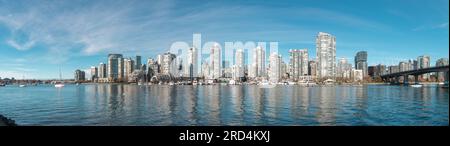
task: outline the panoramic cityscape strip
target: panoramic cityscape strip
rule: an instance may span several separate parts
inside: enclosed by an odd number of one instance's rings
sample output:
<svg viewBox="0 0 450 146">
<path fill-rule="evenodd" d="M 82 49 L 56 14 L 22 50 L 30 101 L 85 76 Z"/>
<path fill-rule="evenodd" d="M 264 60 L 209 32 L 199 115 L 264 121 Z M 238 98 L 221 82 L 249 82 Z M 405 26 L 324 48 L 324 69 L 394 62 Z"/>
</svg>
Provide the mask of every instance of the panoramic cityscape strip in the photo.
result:
<svg viewBox="0 0 450 146">
<path fill-rule="evenodd" d="M 387 82 L 389 78 L 384 78 L 381 76 L 401 72 L 429 68 L 431 67 L 430 56 L 424 55 L 417 57 L 417 60 L 400 61 L 398 65 L 388 66 L 381 64 L 374 66 L 367 66 L 368 54 L 366 51 L 357 51 L 354 60 L 354 66 L 345 58 L 336 59 L 336 37 L 327 33 L 319 32 L 316 38 L 316 59 L 308 59 L 308 49 L 289 49 L 289 64 L 284 62 L 278 52 L 278 48 L 274 47 L 271 41 L 270 51 L 258 43 L 257 47 L 245 49 L 248 45 L 245 46 L 241 45 L 235 48 L 225 47 L 226 50 L 222 50 L 220 44 L 216 43 L 209 48 L 204 48 L 200 51 L 197 43 L 201 36 L 200 34 L 194 34 L 194 46 L 183 52 L 178 55 L 174 54 L 175 51 L 157 55 L 156 59 L 150 58 L 147 59 L 147 64 L 142 64 L 141 60 L 142 56 L 136 55 L 134 59 L 131 57 L 125 57 L 121 54 L 109 54 L 108 59 L 106 64 L 102 62 L 98 66 L 91 66 L 90 78 L 86 78 L 85 72 L 81 70 L 76 70 L 74 74 L 74 82 L 83 82 L 118 83 L 159 84 L 212 84 L 216 83 L 239 84 L 243 83 L 256 84 L 292 84 L 310 85 L 334 83 L 348 83 Z M 445 73 L 444 70 L 435 72 L 402 76 L 389 81 L 397 83 L 401 82 L 407 84 L 408 79 L 410 78 L 416 81 L 444 82 L 448 85 L 448 69 Z M 436 61 L 436 66 L 448 66 L 448 58 L 441 58 Z M 227 55 L 226 51 L 232 51 L 232 60 L 228 60 L 222 59 L 222 56 Z M 208 60 L 200 59 L 202 54 L 210 58 Z M 267 63 L 267 57 L 266 52 L 270 52 Z M 246 59 L 249 59 L 248 64 L 244 64 Z M 200 52 L 210 51 L 209 54 Z"/>
</svg>

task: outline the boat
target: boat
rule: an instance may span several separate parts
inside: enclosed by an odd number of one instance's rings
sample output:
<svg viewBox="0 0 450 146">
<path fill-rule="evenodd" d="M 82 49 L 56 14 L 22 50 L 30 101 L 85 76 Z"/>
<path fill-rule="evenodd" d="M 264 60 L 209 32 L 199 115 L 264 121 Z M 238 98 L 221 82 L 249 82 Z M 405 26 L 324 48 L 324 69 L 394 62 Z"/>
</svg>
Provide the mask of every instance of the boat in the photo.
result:
<svg viewBox="0 0 450 146">
<path fill-rule="evenodd" d="M 413 87 L 418 88 L 423 86 L 420 84 L 414 84 L 409 86 Z"/>
<path fill-rule="evenodd" d="M 229 80 L 229 83 L 227 84 L 231 85 L 235 85 L 236 83 L 236 81 L 234 80 Z"/>
<path fill-rule="evenodd" d="M 61 88 L 65 86 L 65 85 L 61 83 L 58 83 L 54 85 L 56 88 Z"/>
<path fill-rule="evenodd" d="M 62 83 L 62 78 L 61 69 L 59 69 L 59 75 L 60 81 L 58 82 L 56 82 L 55 86 L 54 84 L 55 88 L 61 88 L 65 86 L 63 82 Z"/>
<path fill-rule="evenodd" d="M 288 80 L 287 85 L 296 85 L 296 82 L 289 81 Z"/>
<path fill-rule="evenodd" d="M 0 87 L 5 86 L 7 85 L 2 83 L 1 82 Z"/>
<path fill-rule="evenodd" d="M 192 85 L 198 85 L 198 81 L 196 80 L 195 79 L 192 83 Z"/>
<path fill-rule="evenodd" d="M 258 83 L 260 89 L 261 88 L 273 88 L 277 85 L 275 84 L 273 84 L 267 81 L 268 80 L 263 80 L 263 81 Z"/>
</svg>

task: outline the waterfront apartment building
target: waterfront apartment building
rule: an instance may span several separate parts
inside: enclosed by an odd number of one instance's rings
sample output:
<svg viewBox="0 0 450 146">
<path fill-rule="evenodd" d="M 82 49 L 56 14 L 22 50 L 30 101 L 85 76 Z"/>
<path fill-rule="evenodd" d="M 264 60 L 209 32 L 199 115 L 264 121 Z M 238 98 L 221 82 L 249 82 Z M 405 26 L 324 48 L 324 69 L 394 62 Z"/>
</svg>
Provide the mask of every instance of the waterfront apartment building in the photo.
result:
<svg viewBox="0 0 450 146">
<path fill-rule="evenodd" d="M 340 58 L 338 61 L 337 69 L 336 73 L 337 71 L 336 77 L 343 78 L 347 79 L 351 77 L 350 76 L 352 69 L 352 64 L 348 63 L 348 60 L 345 58 Z"/>
<path fill-rule="evenodd" d="M 96 81 L 98 77 L 98 68 L 95 66 L 91 66 L 90 71 L 91 76 L 90 79 L 92 81 Z"/>
<path fill-rule="evenodd" d="M 314 79 L 317 75 L 317 62 L 313 60 L 312 60 L 308 62 L 308 75 L 312 76 Z"/>
<path fill-rule="evenodd" d="M 147 67 L 148 68 L 147 71 L 148 69 L 147 73 L 149 81 L 151 78 L 152 77 L 156 75 L 158 75 L 159 71 L 160 73 L 159 68 L 159 66 L 156 60 L 152 59 L 153 58 L 148 58 L 147 63 Z"/>
<path fill-rule="evenodd" d="M 142 56 L 136 55 L 135 58 L 135 65 L 134 69 L 136 70 L 140 70 L 142 66 L 141 57 Z"/>
<path fill-rule="evenodd" d="M 367 76 L 368 72 L 367 56 L 368 56 L 366 51 L 361 51 L 357 52 L 357 53 L 355 57 L 355 69 L 362 70 L 363 74 L 363 77 Z"/>
<path fill-rule="evenodd" d="M 271 54 L 269 58 L 269 81 L 273 83 L 278 83 L 280 81 L 281 77 L 280 71 L 281 61 L 281 55 L 277 55 L 279 54 L 276 52 L 275 52 Z"/>
<path fill-rule="evenodd" d="M 386 70 L 386 66 L 382 64 L 378 64 L 377 66 L 376 64 L 374 71 L 374 75 L 372 76 L 377 77 L 383 75 L 384 75 L 384 74 Z"/>
<path fill-rule="evenodd" d="M 290 58 L 290 62 L 289 66 L 290 70 L 289 72 L 291 76 L 291 79 L 295 80 L 299 80 L 299 77 L 302 76 L 308 75 L 308 53 L 307 49 L 291 49 L 290 51 L 289 49 Z"/>
<path fill-rule="evenodd" d="M 233 67 L 233 79 L 236 80 L 242 80 L 240 79 L 244 77 L 244 64 L 245 66 L 244 59 L 244 53 L 243 49 L 237 49 L 235 52 L 234 61 L 235 63 Z"/>
<path fill-rule="evenodd" d="M 123 57 L 122 54 L 109 54 L 108 57 L 107 71 L 108 75 L 108 81 L 111 82 L 116 82 L 118 80 L 119 74 L 119 63 L 118 59 Z"/>
<path fill-rule="evenodd" d="M 198 69 L 197 62 L 197 49 L 193 47 L 192 47 L 190 48 L 189 49 L 187 53 L 186 60 L 186 62 L 184 72 L 185 76 L 191 78 L 196 77 L 198 76 L 197 67 Z"/>
<path fill-rule="evenodd" d="M 265 60 L 265 48 L 261 47 L 262 46 L 257 46 L 257 47 L 253 49 L 252 57 L 252 61 L 251 65 L 249 69 L 249 77 L 255 78 L 260 77 L 265 77 L 266 73 Z"/>
<path fill-rule="evenodd" d="M 210 49 L 210 57 L 209 70 L 210 76 L 209 74 L 209 79 L 217 79 L 221 77 L 222 73 L 222 60 L 221 62 L 222 54 L 221 49 L 219 44 L 217 43 L 215 43 Z"/>
<path fill-rule="evenodd" d="M 418 63 L 417 68 L 419 69 L 426 68 L 430 67 L 430 56 L 426 55 L 422 55 L 424 56 L 419 56 L 417 59 Z M 425 80 L 429 79 L 430 74 L 428 73 L 426 74 L 421 75 L 422 79 L 426 79 Z"/>
<path fill-rule="evenodd" d="M 376 66 L 368 66 L 368 76 L 373 78 L 374 76 L 375 78 L 375 70 Z"/>
<path fill-rule="evenodd" d="M 282 60 L 281 59 L 280 68 L 280 73 L 281 79 L 286 79 L 287 77 L 287 72 L 288 74 L 287 68 L 288 70 L 287 64 Z"/>
<path fill-rule="evenodd" d="M 201 77 L 205 78 L 206 79 L 210 79 L 210 70 L 209 63 L 205 61 L 206 62 L 203 62 L 201 66 L 202 69 L 201 73 Z"/>
<path fill-rule="evenodd" d="M 86 81 L 85 80 L 85 72 L 78 69 L 77 69 L 74 74 L 75 83 L 76 82 Z"/>
<path fill-rule="evenodd" d="M 102 78 L 107 78 L 107 65 L 102 62 L 99 64 L 99 73 L 98 77 L 104 79 Z"/>
<path fill-rule="evenodd" d="M 118 57 L 118 81 L 120 82 L 125 81 L 125 71 L 124 62 L 124 58 L 120 57 L 119 59 Z"/>
<path fill-rule="evenodd" d="M 448 78 L 449 74 L 448 75 L 448 71 L 446 72 L 438 72 L 437 75 L 437 81 L 441 81 L 440 82 L 447 80 L 445 79 Z M 436 61 L 436 66 L 444 66 L 449 65 L 449 61 L 448 58 L 441 58 Z"/>
<path fill-rule="evenodd" d="M 409 69 L 409 67 L 408 62 L 402 61 L 400 62 L 399 63 L 399 72 L 408 71 Z"/>
<path fill-rule="evenodd" d="M 388 67 L 389 73 L 390 74 L 399 72 L 399 66 L 393 65 Z"/>
<path fill-rule="evenodd" d="M 126 58 L 128 59 L 124 59 L 124 81 L 128 82 L 131 79 L 129 79 L 135 69 L 134 70 L 135 64 L 134 60 L 131 59 L 133 58 Z"/>
<path fill-rule="evenodd" d="M 174 68 L 176 68 L 174 64 L 175 62 L 174 63 L 176 56 L 176 55 L 169 52 L 165 53 L 161 56 L 161 73 L 167 75 L 173 75 L 175 73 Z"/>
<path fill-rule="evenodd" d="M 316 38 L 316 51 L 317 71 L 317 78 L 334 78 L 336 73 L 336 40 L 335 36 L 332 35 L 327 33 L 321 32 L 319 32 Z"/>
</svg>

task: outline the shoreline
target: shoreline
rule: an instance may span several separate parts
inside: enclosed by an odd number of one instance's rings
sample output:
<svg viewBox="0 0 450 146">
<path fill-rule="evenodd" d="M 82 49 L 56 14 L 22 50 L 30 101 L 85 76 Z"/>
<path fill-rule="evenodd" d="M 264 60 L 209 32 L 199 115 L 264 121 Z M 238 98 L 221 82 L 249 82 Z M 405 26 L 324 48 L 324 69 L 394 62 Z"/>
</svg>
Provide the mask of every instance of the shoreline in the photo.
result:
<svg viewBox="0 0 450 146">
<path fill-rule="evenodd" d="M 0 126 L 18 126 L 15 122 L 15 121 L 6 117 L 2 115 L 0 115 Z"/>
</svg>

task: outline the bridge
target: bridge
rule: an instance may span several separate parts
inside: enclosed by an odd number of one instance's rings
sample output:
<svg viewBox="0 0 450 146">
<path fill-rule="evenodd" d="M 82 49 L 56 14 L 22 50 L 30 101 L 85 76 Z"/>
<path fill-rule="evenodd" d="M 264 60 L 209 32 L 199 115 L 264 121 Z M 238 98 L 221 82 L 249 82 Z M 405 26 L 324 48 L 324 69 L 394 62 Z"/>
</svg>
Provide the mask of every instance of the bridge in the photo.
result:
<svg viewBox="0 0 450 146">
<path fill-rule="evenodd" d="M 403 84 L 409 84 L 408 79 L 409 81 L 408 76 L 412 75 L 413 77 L 414 75 L 415 84 L 417 84 L 419 83 L 418 76 L 423 74 L 435 72 L 444 72 L 445 84 L 448 85 L 449 75 L 449 65 L 444 65 L 446 66 L 438 66 L 426 68 L 417 69 L 415 70 L 411 70 L 399 72 L 388 74 L 382 75 L 380 76 L 383 80 L 387 82 L 390 81 L 396 83 L 400 83 L 399 79 L 402 75 L 404 78 Z"/>
</svg>

